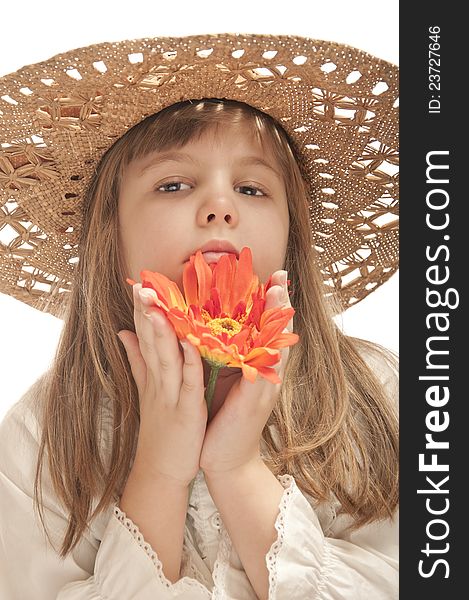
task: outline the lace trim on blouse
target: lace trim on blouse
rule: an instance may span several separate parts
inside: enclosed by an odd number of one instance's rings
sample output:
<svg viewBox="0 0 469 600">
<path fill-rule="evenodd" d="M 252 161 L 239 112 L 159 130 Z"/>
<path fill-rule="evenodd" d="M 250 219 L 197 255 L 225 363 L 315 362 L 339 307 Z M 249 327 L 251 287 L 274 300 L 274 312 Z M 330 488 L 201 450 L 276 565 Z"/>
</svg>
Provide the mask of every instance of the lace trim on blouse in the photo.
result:
<svg viewBox="0 0 469 600">
<path fill-rule="evenodd" d="M 267 566 L 269 573 L 269 600 L 275 597 L 277 581 L 277 563 L 278 555 L 283 546 L 284 540 L 284 534 L 286 514 L 289 507 L 293 499 L 295 483 L 294 478 L 288 474 L 276 476 L 284 488 L 284 492 L 280 504 L 280 510 L 275 523 L 275 528 L 278 533 L 277 540 L 273 542 L 266 557 Z"/>
<path fill-rule="evenodd" d="M 125 526 L 139 545 L 150 559 L 156 568 L 157 575 L 162 585 L 173 592 L 189 589 L 196 589 L 205 593 L 206 598 L 211 598 L 211 594 L 208 589 L 195 579 L 184 577 L 173 584 L 164 574 L 162 564 L 153 548 L 146 542 L 137 525 L 135 525 L 131 519 L 127 517 L 125 513 L 116 506 L 114 506 L 114 514 L 119 521 Z"/>
<path fill-rule="evenodd" d="M 153 563 L 156 568 L 157 574 L 160 581 L 166 588 L 172 587 L 173 583 L 164 576 L 162 564 L 156 553 L 152 548 L 151 545 L 145 542 L 144 536 L 140 533 L 138 526 L 134 524 L 132 520 L 128 518 L 125 513 L 116 506 L 114 508 L 114 514 L 118 519 L 130 532 L 136 541 Z"/>
<path fill-rule="evenodd" d="M 214 587 L 212 596 L 213 600 L 230 600 L 226 594 L 225 589 L 226 572 L 229 566 L 230 556 L 232 547 L 232 543 L 227 530 L 221 522 L 220 533 L 221 537 L 217 553 L 217 557 L 213 568 L 212 577 L 214 583 Z"/>
<path fill-rule="evenodd" d="M 295 491 L 298 489 L 294 478 L 288 474 L 277 476 L 285 490 L 280 503 L 280 510 L 275 523 L 275 528 L 278 533 L 278 538 L 272 545 L 266 557 L 267 565 L 269 573 L 269 596 L 268 600 L 273 600 L 276 598 L 277 578 L 277 560 L 284 543 L 286 514 L 294 497 Z M 328 580 L 333 568 L 333 559 L 331 546 L 325 541 L 323 548 L 322 563 L 321 572 L 319 578 L 316 598 L 320 599 L 326 590 Z M 329 508 L 332 523 L 336 517 L 336 506 L 332 504 Z"/>
</svg>

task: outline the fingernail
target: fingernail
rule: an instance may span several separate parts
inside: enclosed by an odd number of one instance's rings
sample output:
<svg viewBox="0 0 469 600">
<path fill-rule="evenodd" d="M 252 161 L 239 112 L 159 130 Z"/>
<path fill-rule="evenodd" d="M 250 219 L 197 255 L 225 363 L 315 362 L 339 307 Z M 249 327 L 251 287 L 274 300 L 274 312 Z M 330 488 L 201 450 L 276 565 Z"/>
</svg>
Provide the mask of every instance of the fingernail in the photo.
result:
<svg viewBox="0 0 469 600">
<path fill-rule="evenodd" d="M 288 274 L 285 270 L 281 272 L 280 280 L 280 284 L 283 286 L 285 286 L 287 282 L 287 278 Z"/>
<path fill-rule="evenodd" d="M 153 303 L 154 299 L 153 293 L 145 289 L 141 289 L 139 292 L 139 295 L 142 301 L 148 304 L 149 303 Z"/>
<path fill-rule="evenodd" d="M 180 343 L 185 353 L 186 352 L 188 351 L 188 343 L 189 342 L 185 341 L 180 340 Z"/>
</svg>

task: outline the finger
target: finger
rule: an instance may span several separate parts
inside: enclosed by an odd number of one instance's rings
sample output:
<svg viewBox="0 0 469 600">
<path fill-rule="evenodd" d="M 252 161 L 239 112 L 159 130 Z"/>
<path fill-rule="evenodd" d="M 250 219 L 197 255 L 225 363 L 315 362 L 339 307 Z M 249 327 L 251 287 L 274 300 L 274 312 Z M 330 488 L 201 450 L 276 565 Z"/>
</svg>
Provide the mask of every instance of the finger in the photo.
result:
<svg viewBox="0 0 469 600">
<path fill-rule="evenodd" d="M 155 307 L 152 298 L 155 292 L 146 288 L 142 295 L 141 284 L 137 284 L 141 287 L 136 290 L 137 297 L 135 302 L 136 312 L 136 327 L 141 351 L 152 378 L 161 389 L 164 398 L 171 403 L 177 403 L 182 379 L 182 368 L 183 358 L 174 329 L 160 309 Z"/>
<path fill-rule="evenodd" d="M 127 330 L 123 330 L 118 333 L 118 336 L 124 347 L 131 369 L 132 374 L 136 384 L 139 395 L 140 398 L 145 388 L 147 368 L 145 361 L 140 351 L 139 342 L 137 336 L 134 332 Z"/>
<path fill-rule="evenodd" d="M 143 307 L 140 299 L 139 292 L 142 288 L 141 283 L 137 283 L 133 285 L 133 293 L 134 315 L 134 320 L 136 332 L 138 339 L 141 339 L 142 335 L 143 324 Z"/>
<path fill-rule="evenodd" d="M 272 276 L 272 285 L 266 293 L 266 309 L 277 307 L 284 308 L 290 308 L 291 304 L 288 290 L 287 271 L 277 271 Z"/>
<path fill-rule="evenodd" d="M 144 344 L 147 366 L 153 377 L 158 383 L 164 401 L 172 406 L 177 404 L 182 382 L 182 377 L 183 357 L 174 330 L 164 315 L 158 314 L 157 309 L 150 309 L 144 312 L 144 318 L 148 320 L 149 328 L 149 336 L 145 337 Z"/>
<path fill-rule="evenodd" d="M 139 353 L 145 369 L 145 378 L 143 383 L 140 383 L 139 392 L 140 397 L 151 382 L 156 386 L 159 385 L 159 380 L 160 380 L 158 372 L 151 372 L 148 367 L 151 362 L 147 351 L 145 350 L 149 345 L 148 339 L 149 335 L 148 330 L 149 324 L 143 314 L 145 308 L 141 301 L 139 293 L 142 288 L 140 283 L 133 284 L 133 290 L 134 322 L 136 335 L 135 335 Z M 144 340 L 146 336 L 147 341 Z M 136 350 L 134 347 L 134 354 Z"/>
<path fill-rule="evenodd" d="M 274 272 L 271 279 L 272 287 L 268 290 L 279 288 L 282 290 L 282 296 L 281 294 L 280 304 L 287 307 L 291 306 L 289 293 L 288 288 L 288 275 L 287 271 L 281 270 Z"/>
<path fill-rule="evenodd" d="M 187 340 L 181 340 L 181 345 L 183 349 L 184 358 L 182 380 L 178 405 L 183 409 L 190 408 L 197 399 L 201 402 L 205 404 L 204 389 L 204 379 L 202 359 L 198 350 Z"/>
<path fill-rule="evenodd" d="M 277 284 L 275 287 L 279 286 L 282 290 L 278 292 L 277 300 L 278 304 L 281 308 L 292 308 L 288 286 L 289 285 L 288 276 L 288 271 L 282 270 L 274 273 L 273 277 L 273 281 Z M 294 316 L 292 316 L 283 332 L 293 332 L 293 322 Z"/>
<path fill-rule="evenodd" d="M 272 283 L 276 285 L 284 286 L 287 284 L 288 276 L 288 272 L 284 270 L 280 270 L 273 273 L 271 279 Z"/>
<path fill-rule="evenodd" d="M 279 285 L 272 285 L 267 292 L 265 298 L 266 301 L 265 306 L 265 310 L 276 308 L 284 308 L 284 289 Z"/>
<path fill-rule="evenodd" d="M 273 408 L 280 392 L 281 384 L 275 384 L 258 375 L 254 382 L 250 382 L 246 378 L 242 377 L 239 383 L 239 398 L 243 399 L 238 401 L 240 410 L 250 418 L 256 418 L 260 411 L 265 413 L 266 419 Z M 273 367 L 279 376 L 282 381 L 284 368 L 282 368 L 283 359 Z"/>
<path fill-rule="evenodd" d="M 279 362 L 275 367 L 278 375 L 282 381 L 284 380 L 284 376 L 290 348 L 286 347 L 279 350 L 281 355 L 281 358 Z"/>
<path fill-rule="evenodd" d="M 288 282 L 287 277 L 288 275 L 286 271 L 277 271 L 272 276 L 272 282 L 273 284 L 269 289 L 266 294 L 265 310 L 276 308 L 291 308 L 291 304 L 288 289 Z M 293 332 L 293 316 L 287 324 L 283 332 Z"/>
</svg>

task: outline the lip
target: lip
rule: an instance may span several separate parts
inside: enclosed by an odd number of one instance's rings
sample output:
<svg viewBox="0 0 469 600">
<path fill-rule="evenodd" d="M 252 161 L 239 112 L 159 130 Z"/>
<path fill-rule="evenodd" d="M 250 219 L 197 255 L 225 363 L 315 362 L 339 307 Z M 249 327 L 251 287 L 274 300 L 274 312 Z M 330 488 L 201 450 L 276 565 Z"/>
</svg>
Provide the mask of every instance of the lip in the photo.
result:
<svg viewBox="0 0 469 600">
<path fill-rule="evenodd" d="M 204 251 L 203 256 L 205 260 L 208 264 L 216 262 L 218 262 L 221 257 L 228 254 L 232 254 L 234 253 L 220 252 L 213 252 L 209 251 L 211 252 L 205 252 Z"/>
<path fill-rule="evenodd" d="M 239 258 L 239 254 L 236 248 L 230 242 L 226 240 L 216 239 L 212 239 L 206 243 L 201 247 L 193 252 L 194 255 L 199 249 L 204 255 L 204 257 L 207 262 L 210 260 L 218 260 L 219 256 L 229 253 L 235 254 L 236 258 Z M 188 256 L 186 260 L 190 260 Z"/>
</svg>

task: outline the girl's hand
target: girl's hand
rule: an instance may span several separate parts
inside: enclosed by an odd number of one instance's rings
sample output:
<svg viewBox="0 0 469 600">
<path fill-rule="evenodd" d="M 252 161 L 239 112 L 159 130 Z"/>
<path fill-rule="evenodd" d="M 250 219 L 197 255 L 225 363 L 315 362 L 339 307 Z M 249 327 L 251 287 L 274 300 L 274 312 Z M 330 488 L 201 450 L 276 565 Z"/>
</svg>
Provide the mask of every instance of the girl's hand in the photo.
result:
<svg viewBox="0 0 469 600">
<path fill-rule="evenodd" d="M 119 332 L 119 337 L 124 345 L 138 391 L 140 408 L 140 424 L 135 463 L 153 478 L 159 478 L 183 486 L 188 486 L 199 470 L 199 459 L 207 422 L 207 408 L 205 400 L 202 359 L 197 349 L 187 342 L 187 350 L 181 351 L 173 328 L 161 309 L 154 306 L 151 297 L 156 297 L 155 291 L 145 289 L 144 294 L 149 294 L 150 298 L 141 297 L 142 285 L 138 283 L 133 286 L 135 333 L 125 330 Z"/>
<path fill-rule="evenodd" d="M 200 460 L 200 466 L 208 476 L 218 476 L 254 461 L 261 460 L 260 451 L 261 434 L 279 395 L 281 384 L 274 384 L 258 375 L 253 384 L 240 374 L 228 393 L 224 402 L 207 427 Z M 287 276 L 285 271 L 276 271 L 272 277 L 273 286 L 267 291 L 265 309 L 277 307 L 286 308 L 291 307 L 286 280 Z M 282 382 L 289 353 L 289 346 L 279 350 L 282 358 L 275 368 Z M 293 332 L 293 317 L 284 331 Z"/>
</svg>

